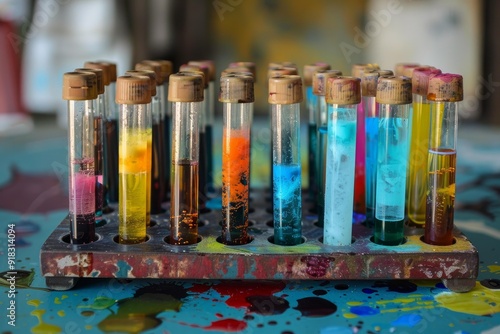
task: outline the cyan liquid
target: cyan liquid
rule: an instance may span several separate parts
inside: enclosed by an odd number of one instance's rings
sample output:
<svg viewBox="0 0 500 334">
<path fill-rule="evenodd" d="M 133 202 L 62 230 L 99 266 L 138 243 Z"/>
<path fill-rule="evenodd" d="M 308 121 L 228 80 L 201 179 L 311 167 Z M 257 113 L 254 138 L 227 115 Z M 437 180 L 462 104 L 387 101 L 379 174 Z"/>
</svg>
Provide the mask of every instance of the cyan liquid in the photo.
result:
<svg viewBox="0 0 500 334">
<path fill-rule="evenodd" d="M 328 130 L 327 126 L 318 126 L 318 135 L 317 168 L 318 172 L 317 177 L 317 206 L 318 222 L 318 226 L 324 226 L 324 212 L 325 194 L 326 172 L 326 156 L 327 134 Z"/>
<path fill-rule="evenodd" d="M 373 224 L 375 208 L 375 198 L 376 172 L 378 144 L 378 125 L 379 121 L 377 117 L 369 117 L 365 119 L 366 139 L 366 154 L 365 165 L 366 170 L 365 174 L 366 180 L 366 219 L 369 225 Z"/>
<path fill-rule="evenodd" d="M 405 206 L 405 194 L 407 169 L 408 141 L 408 120 L 401 118 L 382 118 L 379 122 L 379 138 L 376 183 L 376 196 L 375 229 L 374 233 L 375 241 L 382 244 L 392 245 L 399 244 L 403 241 L 403 237 Z"/>
<path fill-rule="evenodd" d="M 328 245 L 338 246 L 351 244 L 352 234 L 352 220 L 353 208 L 355 160 L 356 138 L 356 121 L 337 121 L 336 124 L 331 126 L 328 133 L 328 145 L 326 163 L 326 174 L 324 214 L 324 243 Z"/>
<path fill-rule="evenodd" d="M 280 245 L 296 245 L 301 243 L 302 232 L 301 221 L 302 214 L 301 203 L 301 169 L 300 165 L 287 165 L 273 164 L 273 189 L 274 233 L 274 243 Z"/>
<path fill-rule="evenodd" d="M 316 169 L 317 171 L 316 163 L 317 139 L 317 127 L 316 123 L 309 123 L 308 128 L 308 172 L 308 178 L 309 196 L 311 200 L 315 200 L 317 192 Z"/>
</svg>

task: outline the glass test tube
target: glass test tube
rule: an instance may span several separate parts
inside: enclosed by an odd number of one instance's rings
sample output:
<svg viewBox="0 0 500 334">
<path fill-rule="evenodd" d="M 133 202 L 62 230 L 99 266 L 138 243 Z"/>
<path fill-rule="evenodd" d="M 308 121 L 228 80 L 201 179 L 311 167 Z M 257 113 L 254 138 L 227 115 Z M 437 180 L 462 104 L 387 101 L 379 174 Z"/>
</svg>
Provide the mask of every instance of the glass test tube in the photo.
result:
<svg viewBox="0 0 500 334">
<path fill-rule="evenodd" d="M 127 76 L 117 77 L 116 101 L 119 106 L 119 214 L 119 243 L 128 244 L 134 244 L 146 241 L 147 215 L 149 208 L 147 204 L 148 182 L 147 174 L 150 174 L 151 156 L 148 146 L 152 139 L 150 124 L 150 107 L 151 99 L 150 78 L 146 76 Z"/>
<path fill-rule="evenodd" d="M 413 108 L 411 136 L 410 145 L 407 190 L 407 214 L 410 225 L 423 228 L 425 221 L 428 180 L 427 170 L 428 164 L 429 135 L 430 123 L 430 107 L 427 98 L 428 83 L 431 76 L 441 73 L 438 69 L 419 67 L 414 69 L 412 79 L 413 103 Z"/>
<path fill-rule="evenodd" d="M 365 178 L 365 143 L 366 139 L 365 132 L 365 113 L 362 102 L 357 107 L 357 119 L 356 142 L 356 152 L 355 175 L 354 198 L 354 222 L 360 222 L 366 220 Z M 379 69 L 378 64 L 352 64 L 351 75 L 361 79 L 364 71 L 368 69 Z"/>
<path fill-rule="evenodd" d="M 199 118 L 203 103 L 204 80 L 201 74 L 181 72 L 170 76 L 169 83 L 169 99 L 172 103 L 172 155 L 171 178 L 170 237 L 170 244 L 181 245 L 194 244 L 198 242 L 198 238 L 199 168 Z"/>
<path fill-rule="evenodd" d="M 405 193 L 407 173 L 408 141 L 409 134 L 408 129 L 409 108 L 412 101 L 411 82 L 409 78 L 403 76 L 399 77 L 379 77 L 377 85 L 376 101 L 379 105 L 378 149 L 377 158 L 374 240 L 377 243 L 385 245 L 400 245 L 404 240 Z"/>
<path fill-rule="evenodd" d="M 326 100 L 328 107 L 328 136 L 326 156 L 326 171 L 324 207 L 324 228 L 323 243 L 332 246 L 346 246 L 351 244 L 352 238 L 352 227 L 354 188 L 354 184 L 356 137 L 357 105 L 361 100 L 360 78 L 351 77 L 337 77 L 328 77 L 326 85 Z"/>
<path fill-rule="evenodd" d="M 456 153 L 458 118 L 458 102 L 463 100 L 463 79 L 461 75 L 453 74 L 438 74 L 430 78 L 427 95 L 430 105 L 431 122 L 429 142 L 428 165 L 428 179 L 427 200 L 424 241 L 429 244 L 446 246 L 453 244 L 455 185 L 456 161 Z"/>
<path fill-rule="evenodd" d="M 318 128 L 316 123 L 318 118 L 316 114 L 317 109 L 317 97 L 313 93 L 312 80 L 313 82 L 313 73 L 319 70 L 330 70 L 330 65 L 319 62 L 317 63 L 304 65 L 303 72 L 305 91 L 305 103 L 309 121 L 308 124 L 308 184 L 309 190 L 308 194 L 311 201 L 317 201 L 318 182 L 317 149 L 318 145 L 317 140 L 318 132 Z"/>
<path fill-rule="evenodd" d="M 151 109 L 152 121 L 152 144 L 151 148 L 152 162 L 150 182 L 150 209 L 151 214 L 159 214 L 165 211 L 162 207 L 165 192 L 164 185 L 165 185 L 164 166 L 167 162 L 164 155 L 164 139 L 163 128 L 164 122 L 162 115 L 162 108 L 164 103 L 162 86 L 164 79 L 160 64 L 153 61 L 143 61 L 135 65 L 136 71 L 153 71 L 155 75 L 154 89 L 151 93 L 152 97 Z"/>
<path fill-rule="evenodd" d="M 63 75 L 63 99 L 68 101 L 68 134 L 69 156 L 69 203 L 70 239 L 72 244 L 83 244 L 93 242 L 95 238 L 95 188 L 94 161 L 94 102 L 97 97 L 97 88 L 96 75 L 90 72 L 86 73 L 69 72 Z"/>
<path fill-rule="evenodd" d="M 365 151 L 365 180 L 366 222 L 367 226 L 372 227 L 374 223 L 375 201 L 376 171 L 377 159 L 379 114 L 378 109 L 378 105 L 375 98 L 376 94 L 377 83 L 379 76 L 386 76 L 393 75 L 393 72 L 389 70 L 379 70 L 367 69 L 362 74 L 361 83 L 362 99 L 361 103 L 363 104 L 362 108 L 365 112 L 365 134 L 366 138 Z"/>
<path fill-rule="evenodd" d="M 274 243 L 278 245 L 296 245 L 302 242 L 302 217 L 301 184 L 300 137 L 300 103 L 303 99 L 301 76 L 294 75 L 273 77 L 269 79 L 269 93 L 268 102 L 272 104 L 273 172 L 273 207 L 274 229 Z"/>
<path fill-rule="evenodd" d="M 219 101 L 223 103 L 223 129 L 222 152 L 222 229 L 221 240 L 224 244 L 233 245 L 247 244 L 251 240 L 248 234 L 249 183 L 250 177 L 250 113 L 254 100 L 253 77 L 236 74 L 221 76 Z"/>
<path fill-rule="evenodd" d="M 97 75 L 97 98 L 95 102 L 94 115 L 93 122 L 94 120 L 94 169 L 96 181 L 95 199 L 96 201 L 95 224 L 102 225 L 105 221 L 103 217 L 103 211 L 105 206 L 104 199 L 103 172 L 104 174 L 103 153 L 103 119 L 106 102 L 105 101 L 105 87 L 109 82 L 108 73 L 107 69 L 99 68 L 84 67 L 75 69 L 76 72 L 91 72 Z"/>
<path fill-rule="evenodd" d="M 316 175 L 316 207 L 318 218 L 317 226 L 323 226 L 324 220 L 325 196 L 326 168 L 327 140 L 328 125 L 327 124 L 327 106 L 325 98 L 326 88 L 326 81 L 330 78 L 342 75 L 341 71 L 335 70 L 323 70 L 321 69 L 313 73 L 312 85 L 313 89 L 313 93 L 317 102 L 314 113 L 316 117 L 316 122 L 317 134 L 316 136 L 317 146 L 315 150 L 316 158 L 315 164 L 316 166 L 316 170 L 314 174 Z"/>
</svg>

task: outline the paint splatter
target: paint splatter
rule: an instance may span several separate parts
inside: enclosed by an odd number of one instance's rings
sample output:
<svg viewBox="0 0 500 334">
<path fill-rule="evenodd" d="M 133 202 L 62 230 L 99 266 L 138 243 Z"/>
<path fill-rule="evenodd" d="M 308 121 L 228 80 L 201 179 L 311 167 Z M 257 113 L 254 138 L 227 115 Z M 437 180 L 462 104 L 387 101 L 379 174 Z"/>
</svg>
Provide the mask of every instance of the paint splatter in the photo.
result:
<svg viewBox="0 0 500 334">
<path fill-rule="evenodd" d="M 36 308 L 30 314 L 36 317 L 38 321 L 38 324 L 31 328 L 31 332 L 35 334 L 62 333 L 62 329 L 56 325 L 45 323 L 43 320 L 43 316 L 46 311 L 42 309 L 38 309 L 42 301 L 34 299 L 35 300 L 28 300 L 27 304 Z"/>
<path fill-rule="evenodd" d="M 222 296 L 230 296 L 226 301 L 226 305 L 236 308 L 247 308 L 251 306 L 251 304 L 247 299 L 248 297 L 255 296 L 271 296 L 275 293 L 283 290 L 286 286 L 284 282 L 278 281 L 266 281 L 262 282 L 242 281 L 225 281 L 211 287 Z"/>
<path fill-rule="evenodd" d="M 338 283 L 340 284 L 337 284 L 333 287 L 337 290 L 345 290 L 349 289 L 349 286 L 348 285 L 343 283 Z"/>
<path fill-rule="evenodd" d="M 301 258 L 301 262 L 307 264 L 306 272 L 309 276 L 317 278 L 317 277 L 321 277 L 325 276 L 330 266 L 330 263 L 333 262 L 333 257 L 332 259 L 318 256 L 306 256 Z"/>
<path fill-rule="evenodd" d="M 350 312 L 353 314 L 360 316 L 367 316 L 376 315 L 380 313 L 380 310 L 376 308 L 373 308 L 369 306 L 365 306 L 361 305 L 362 306 L 354 306 L 350 308 Z"/>
<path fill-rule="evenodd" d="M 289 307 L 288 301 L 282 298 L 274 296 L 250 296 L 245 299 L 251 304 L 248 310 L 255 313 L 262 315 L 276 315 L 284 313 Z"/>
<path fill-rule="evenodd" d="M 90 309 L 99 310 L 107 309 L 114 305 L 117 301 L 117 300 L 106 297 L 105 297 L 100 296 L 95 298 L 92 304 L 79 305 L 78 308 L 86 308 Z"/>
<path fill-rule="evenodd" d="M 203 329 L 208 331 L 229 332 L 241 332 L 247 328 L 247 323 L 244 321 L 229 318 L 227 319 L 223 319 L 212 322 L 209 326 L 202 326 L 194 324 L 189 324 L 181 322 L 180 324 L 188 326 L 194 328 L 198 328 Z"/>
<path fill-rule="evenodd" d="M 323 328 L 320 330 L 320 334 L 352 334 L 353 332 L 352 328 L 348 327 L 333 326 L 331 327 L 327 327 Z"/>
<path fill-rule="evenodd" d="M 203 293 L 209 290 L 210 290 L 211 286 L 206 284 L 192 284 L 194 285 L 187 290 L 194 293 Z"/>
<path fill-rule="evenodd" d="M 318 290 L 314 290 L 312 293 L 317 296 L 326 295 L 327 293 L 327 291 L 325 290 L 320 289 Z"/>
<path fill-rule="evenodd" d="M 494 289 L 492 290 L 500 289 L 500 280 L 498 279 L 485 279 L 480 281 L 481 285 L 489 289 Z"/>
<path fill-rule="evenodd" d="M 417 314 L 406 314 L 401 316 L 396 320 L 391 323 L 392 326 L 401 326 L 412 327 L 416 325 L 422 320 L 422 316 L 421 316 Z"/>
<path fill-rule="evenodd" d="M 500 291 L 489 289 L 483 286 L 477 281 L 475 288 L 468 292 L 462 293 L 456 293 L 449 291 L 443 292 L 435 296 L 435 300 L 443 307 L 453 311 L 458 312 L 476 315 L 491 315 L 500 312 Z"/>
<path fill-rule="evenodd" d="M 293 308 L 301 312 L 302 316 L 309 317 L 321 317 L 328 316 L 335 313 L 337 310 L 337 306 L 331 302 L 323 298 L 317 297 L 307 297 L 297 300 L 298 306 Z"/>
<path fill-rule="evenodd" d="M 491 265 L 487 266 L 488 269 L 491 273 L 500 274 L 500 265 Z"/>
<path fill-rule="evenodd" d="M 363 288 L 362 291 L 363 293 L 368 294 L 372 294 L 378 292 L 378 290 L 376 290 L 368 288 Z"/>
<path fill-rule="evenodd" d="M 409 281 L 405 280 L 391 280 L 389 281 L 376 281 L 372 287 L 375 288 L 387 287 L 389 291 L 401 293 L 408 293 L 415 292 L 417 289 L 417 285 Z"/>
</svg>

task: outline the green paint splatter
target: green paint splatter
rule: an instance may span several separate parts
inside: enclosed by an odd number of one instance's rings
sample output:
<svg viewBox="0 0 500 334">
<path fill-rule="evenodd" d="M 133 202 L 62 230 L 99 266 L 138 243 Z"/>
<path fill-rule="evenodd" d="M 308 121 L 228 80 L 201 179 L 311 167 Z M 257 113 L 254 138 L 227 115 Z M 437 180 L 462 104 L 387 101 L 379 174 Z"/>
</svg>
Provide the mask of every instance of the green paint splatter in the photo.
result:
<svg viewBox="0 0 500 334">
<path fill-rule="evenodd" d="M 106 297 L 96 297 L 93 302 L 92 304 L 80 305 L 79 304 L 78 308 L 86 308 L 90 309 L 99 310 L 107 309 L 114 305 L 117 301 L 113 299 Z"/>
</svg>

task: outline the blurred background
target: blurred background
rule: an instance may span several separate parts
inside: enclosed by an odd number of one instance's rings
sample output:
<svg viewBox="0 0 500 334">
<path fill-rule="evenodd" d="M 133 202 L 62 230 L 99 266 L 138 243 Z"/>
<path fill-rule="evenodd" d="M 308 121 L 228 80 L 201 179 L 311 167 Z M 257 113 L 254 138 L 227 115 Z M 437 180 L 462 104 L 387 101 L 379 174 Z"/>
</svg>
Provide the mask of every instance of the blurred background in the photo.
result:
<svg viewBox="0 0 500 334">
<path fill-rule="evenodd" d="M 393 69 L 396 62 L 415 62 L 440 68 L 444 72 L 458 73 L 464 75 L 465 97 L 461 107 L 461 117 L 468 122 L 494 123 L 500 126 L 500 65 L 500 41 L 494 33 L 500 31 L 496 14 L 500 13 L 500 2 L 492 0 L 296 0 L 4 0 L 0 0 L 0 136 L 32 131 L 34 119 L 51 118 L 64 129 L 66 107 L 61 98 L 62 74 L 82 66 L 86 60 L 109 60 L 117 63 L 119 74 L 133 67 L 136 62 L 146 59 L 167 59 L 173 61 L 175 70 L 189 60 L 214 59 L 219 74 L 232 61 L 254 61 L 257 65 L 256 112 L 264 113 L 267 109 L 265 77 L 268 62 L 289 61 L 296 63 L 301 71 L 304 64 L 323 60 L 348 75 L 353 63 L 378 63 L 384 69 Z"/>
</svg>

